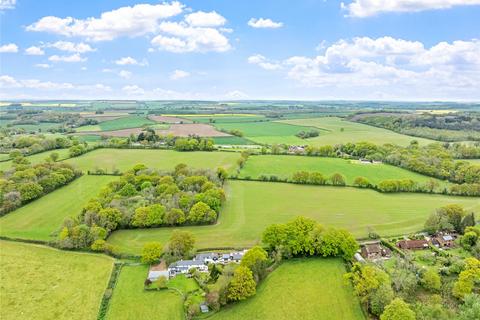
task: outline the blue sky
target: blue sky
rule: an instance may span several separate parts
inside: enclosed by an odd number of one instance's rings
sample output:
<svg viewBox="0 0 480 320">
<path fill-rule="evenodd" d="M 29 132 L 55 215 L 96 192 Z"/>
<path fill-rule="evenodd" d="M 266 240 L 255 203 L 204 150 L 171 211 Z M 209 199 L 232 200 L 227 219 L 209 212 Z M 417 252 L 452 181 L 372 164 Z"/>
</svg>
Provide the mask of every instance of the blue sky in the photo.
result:
<svg viewBox="0 0 480 320">
<path fill-rule="evenodd" d="M 226 1 L 212 0 L 171 2 L 149 1 L 120 1 L 0 0 L 0 99 L 212 99 L 219 100 L 242 99 L 277 99 L 322 100 L 338 99 L 361 100 L 480 100 L 480 0 L 361 0 L 327 1 L 316 0 Z"/>
</svg>

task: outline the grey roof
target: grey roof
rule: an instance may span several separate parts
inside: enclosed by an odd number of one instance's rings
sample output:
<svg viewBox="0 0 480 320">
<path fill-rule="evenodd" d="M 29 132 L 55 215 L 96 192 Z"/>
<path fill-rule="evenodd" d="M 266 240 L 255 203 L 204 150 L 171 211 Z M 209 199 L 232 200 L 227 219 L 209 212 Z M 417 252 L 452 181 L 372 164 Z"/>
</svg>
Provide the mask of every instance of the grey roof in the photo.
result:
<svg viewBox="0 0 480 320">
<path fill-rule="evenodd" d="M 203 262 L 192 260 L 182 260 L 171 264 L 169 267 L 169 268 L 178 267 L 187 267 L 195 265 L 203 264 Z"/>
<path fill-rule="evenodd" d="M 206 259 L 213 259 L 218 258 L 218 254 L 213 252 L 208 252 L 210 253 L 202 253 L 198 254 L 195 256 L 195 260 L 200 260 L 202 261 Z"/>
<path fill-rule="evenodd" d="M 236 253 L 233 253 L 232 256 L 234 260 L 241 260 L 243 256 L 243 253 L 239 253 L 240 252 Z"/>
<path fill-rule="evenodd" d="M 444 235 L 443 238 L 443 240 L 448 241 L 454 240 L 452 239 L 454 238 L 450 235 Z"/>
</svg>

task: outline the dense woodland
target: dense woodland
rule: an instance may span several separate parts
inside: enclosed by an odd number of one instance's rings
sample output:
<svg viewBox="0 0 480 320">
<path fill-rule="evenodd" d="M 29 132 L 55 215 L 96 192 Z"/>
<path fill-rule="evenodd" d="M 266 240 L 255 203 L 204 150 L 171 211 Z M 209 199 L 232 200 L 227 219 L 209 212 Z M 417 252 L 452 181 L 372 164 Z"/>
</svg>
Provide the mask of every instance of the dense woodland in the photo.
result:
<svg viewBox="0 0 480 320">
<path fill-rule="evenodd" d="M 56 137 L 54 138 L 39 134 L 35 135 L 11 135 L 7 134 L 2 136 L 0 140 L 0 152 L 5 153 L 12 153 L 9 157 L 14 158 L 19 154 L 24 155 L 30 155 L 44 151 L 69 147 L 73 144 L 72 140 L 67 137 Z"/>
<path fill-rule="evenodd" d="M 213 172 L 209 170 L 192 170 L 181 164 L 177 165 L 173 172 L 163 172 L 151 169 L 139 164 L 121 176 L 119 180 L 112 182 L 101 192 L 97 198 L 90 200 L 78 218 L 66 220 L 59 236 L 59 243 L 61 247 L 70 248 L 81 248 L 88 247 L 98 240 L 102 241 L 114 230 L 125 228 L 144 228 L 164 226 L 192 225 L 209 224 L 216 221 L 225 198 L 225 194 L 222 188 L 226 173 L 223 169 Z"/>
</svg>

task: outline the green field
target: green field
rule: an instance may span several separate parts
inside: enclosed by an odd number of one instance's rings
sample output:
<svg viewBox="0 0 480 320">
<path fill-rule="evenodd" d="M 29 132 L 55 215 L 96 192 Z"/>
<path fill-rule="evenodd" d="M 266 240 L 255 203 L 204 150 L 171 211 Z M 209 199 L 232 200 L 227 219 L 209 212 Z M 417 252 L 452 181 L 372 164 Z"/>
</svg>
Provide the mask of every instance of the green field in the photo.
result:
<svg viewBox="0 0 480 320">
<path fill-rule="evenodd" d="M 144 291 L 144 284 L 148 271 L 148 267 L 143 265 L 138 266 L 124 266 L 121 271 L 108 308 L 107 319 L 166 319 L 170 320 L 180 319 L 184 319 L 183 312 L 183 305 L 182 300 L 179 294 L 174 292 L 165 290 L 159 291 Z"/>
<path fill-rule="evenodd" d="M 81 170 L 93 170 L 98 167 L 110 171 L 114 168 L 124 171 L 132 168 L 135 164 L 142 163 L 152 168 L 165 169 L 173 169 L 178 163 L 184 163 L 194 168 L 210 168 L 215 169 L 221 166 L 227 169 L 233 167 L 239 157 L 239 153 L 225 152 L 181 152 L 169 150 L 122 149 L 98 149 L 87 153 L 79 157 L 69 159 L 65 161 L 73 165 Z"/>
<path fill-rule="evenodd" d="M 193 116 L 184 118 L 192 121 L 202 123 L 228 123 L 249 122 L 253 122 L 266 120 L 265 116 L 259 115 L 248 115 L 244 116 L 236 115 L 216 115 L 210 116 L 207 115 L 203 116 Z M 182 118 L 182 115 L 177 116 Z"/>
<path fill-rule="evenodd" d="M 226 136 L 224 137 L 213 137 L 214 143 L 218 145 L 251 145 L 255 143 L 243 137 L 231 136 Z"/>
<path fill-rule="evenodd" d="M 355 160 L 350 160 L 334 158 L 329 158 L 298 156 L 261 155 L 263 156 L 250 156 L 239 176 L 257 178 L 263 175 L 275 175 L 280 178 L 291 178 L 294 172 L 300 171 L 319 172 L 328 177 L 337 172 L 342 174 L 346 179 L 347 184 L 352 185 L 355 178 L 359 176 L 365 177 L 372 183 L 377 184 L 383 180 L 390 179 L 411 179 L 419 183 L 423 183 L 433 178 L 390 165 L 384 164 L 362 164 Z M 438 179 L 433 179 L 441 185 L 448 184 Z"/>
<path fill-rule="evenodd" d="M 391 143 L 401 145 L 408 145 L 412 140 L 416 140 L 420 143 L 425 144 L 436 142 L 432 140 L 414 137 L 396 133 L 392 131 L 371 126 L 347 121 L 337 117 L 322 117 L 315 118 L 277 121 L 278 123 L 314 127 L 325 130 L 321 132 L 319 137 L 303 140 L 304 144 L 317 145 L 332 145 L 353 142 L 368 141 L 377 144 L 382 144 Z"/>
<path fill-rule="evenodd" d="M 238 123 L 214 123 L 215 127 L 219 129 L 230 130 L 240 130 L 246 138 L 258 143 L 269 144 L 277 143 L 294 144 L 306 144 L 308 140 L 304 140 L 294 136 L 301 131 L 307 131 L 313 129 L 315 129 L 310 126 L 294 125 L 285 123 L 275 122 L 240 122 Z"/>
<path fill-rule="evenodd" d="M 45 241 L 52 240 L 51 234 L 57 231 L 61 226 L 66 217 L 74 217 L 78 215 L 87 201 L 97 195 L 102 187 L 118 177 L 106 176 L 82 176 L 68 185 L 63 187 L 36 200 L 0 218 L 0 235 L 15 238 L 41 240 Z"/>
<path fill-rule="evenodd" d="M 357 299 L 354 295 L 351 286 L 346 285 L 343 276 L 345 269 L 343 263 L 340 259 L 330 259 L 311 258 L 307 259 L 297 259 L 284 262 L 258 286 L 256 295 L 242 302 L 227 307 L 208 319 L 219 320 L 235 320 L 252 319 L 271 320 L 288 319 L 292 320 L 337 319 L 347 320 L 360 319 L 365 319 Z"/>
<path fill-rule="evenodd" d="M 54 129 L 62 127 L 62 123 L 60 123 L 41 122 L 37 124 L 33 124 L 15 125 L 12 127 L 17 128 L 21 128 L 28 132 L 33 132 L 33 131 L 37 132 L 41 132 L 46 131 L 50 129 Z"/>
<path fill-rule="evenodd" d="M 227 201 L 216 225 L 206 226 L 182 227 L 181 229 L 191 231 L 197 238 L 197 248 L 220 247 L 246 247 L 258 244 L 263 231 L 269 224 L 286 222 L 299 215 L 310 217 L 327 226 L 334 226 L 348 229 L 357 237 L 367 237 L 369 226 L 382 235 L 395 235 L 421 230 L 427 217 L 437 208 L 447 204 L 458 203 L 469 211 L 480 212 L 480 202 L 478 198 L 408 193 L 384 194 L 372 190 L 344 187 L 334 187 L 312 186 L 278 183 L 235 181 L 229 181 L 227 188 L 228 195 Z M 139 253 L 145 242 L 152 241 L 159 241 L 164 244 L 169 239 L 173 228 L 157 228 L 151 229 L 122 230 L 114 232 L 107 240 L 118 247 L 122 252 Z"/>
<path fill-rule="evenodd" d="M 96 319 L 102 297 L 112 270 L 113 259 L 102 255 L 60 251 L 48 247 L 5 241 L 0 241 L 0 280 L 0 316 L 1 320 L 34 319 L 66 319 L 71 320 Z"/>
<path fill-rule="evenodd" d="M 132 128 L 141 127 L 145 125 L 150 125 L 156 124 L 156 122 L 146 118 L 147 117 L 132 115 L 134 116 L 129 116 L 107 121 L 102 122 L 97 125 L 93 125 L 83 126 L 75 129 L 77 132 L 96 131 L 105 131 L 118 130 Z"/>
<path fill-rule="evenodd" d="M 67 149 L 54 149 L 56 150 L 51 150 L 39 153 L 29 156 L 27 156 L 27 159 L 33 164 L 41 163 L 45 161 L 45 159 L 49 157 L 51 153 L 58 153 L 59 155 L 59 160 L 65 159 L 69 157 L 69 150 Z M 0 162 L 0 170 L 5 170 L 10 168 L 12 163 L 11 161 L 3 161 L 5 162 Z"/>
</svg>

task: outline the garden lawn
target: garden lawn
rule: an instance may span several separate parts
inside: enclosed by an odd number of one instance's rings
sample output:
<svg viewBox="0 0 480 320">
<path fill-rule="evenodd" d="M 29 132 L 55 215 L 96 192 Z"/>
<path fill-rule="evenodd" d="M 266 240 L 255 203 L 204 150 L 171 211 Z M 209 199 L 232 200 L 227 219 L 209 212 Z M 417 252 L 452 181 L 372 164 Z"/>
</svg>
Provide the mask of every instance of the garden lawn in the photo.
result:
<svg viewBox="0 0 480 320">
<path fill-rule="evenodd" d="M 0 268 L 0 319 L 4 320 L 31 319 L 64 319 L 73 320 L 96 319 L 102 297 L 111 273 L 113 263 L 113 259 L 107 256 L 73 252 L 61 251 L 47 247 L 8 241 L 0 241 L 0 255 L 1 259 Z"/>
<path fill-rule="evenodd" d="M 257 143 L 270 144 L 278 143 L 279 144 L 283 143 L 288 144 L 298 144 L 302 145 L 307 143 L 308 141 L 294 136 L 301 131 L 319 130 L 310 126 L 304 126 L 278 122 L 270 122 L 256 122 L 222 123 L 214 123 L 215 127 L 219 129 L 230 130 L 240 130 L 244 135 L 244 137 Z"/>
<path fill-rule="evenodd" d="M 121 149 L 98 149 L 87 153 L 79 157 L 69 159 L 65 161 L 71 164 L 81 170 L 93 170 L 96 168 L 106 169 L 110 172 L 115 168 L 124 171 L 131 169 L 136 164 L 143 163 L 149 167 L 161 169 L 170 170 L 180 163 L 184 163 L 194 168 L 210 168 L 215 169 L 218 167 L 223 167 L 227 169 L 234 167 L 239 156 L 239 153 L 225 152 L 181 152 L 170 150 Z"/>
<path fill-rule="evenodd" d="M 66 217 L 75 217 L 82 212 L 81 210 L 88 200 L 98 195 L 101 189 L 109 182 L 119 178 L 112 176 L 82 176 L 69 184 L 46 195 L 0 218 L 0 235 L 13 238 L 40 240 L 47 241 L 53 239 L 51 235 L 59 229 Z"/>
<path fill-rule="evenodd" d="M 30 163 L 35 164 L 45 162 L 45 159 L 49 157 L 51 153 L 58 153 L 59 155 L 59 160 L 65 159 L 69 157 L 69 150 L 67 149 L 54 149 L 56 150 L 51 150 L 31 155 L 26 157 L 30 162 Z M 9 161 L 3 161 L 5 162 L 0 162 L 0 170 L 6 170 L 10 168 L 13 162 Z"/>
<path fill-rule="evenodd" d="M 112 120 L 102 122 L 97 125 L 93 125 L 83 126 L 75 129 L 77 132 L 100 131 L 106 131 L 126 129 L 133 128 L 141 127 L 145 125 L 152 125 L 157 123 L 143 116 L 132 115 L 132 116 L 124 117 Z"/>
<path fill-rule="evenodd" d="M 347 184 L 352 185 L 356 177 L 362 176 L 368 179 L 370 183 L 377 184 L 383 180 L 390 179 L 411 179 L 419 183 L 424 183 L 430 180 L 435 180 L 441 185 L 448 185 L 444 181 L 412 172 L 408 170 L 385 164 L 363 164 L 356 160 L 350 160 L 335 158 L 330 158 L 299 156 L 265 155 L 257 156 L 250 156 L 244 167 L 240 172 L 239 177 L 247 177 L 258 178 L 262 175 L 270 176 L 274 175 L 280 178 L 291 178 L 293 174 L 298 171 L 320 172 L 327 178 L 336 173 L 342 174 L 346 179 Z"/>
<path fill-rule="evenodd" d="M 121 271 L 108 308 L 107 319 L 120 319 L 124 320 L 131 319 L 166 319 L 171 320 L 180 319 L 184 320 L 182 297 L 177 293 L 169 290 L 153 291 L 144 291 L 144 282 L 148 273 L 148 267 L 143 265 L 137 266 L 124 266 Z"/>
<path fill-rule="evenodd" d="M 480 213 L 480 198 L 408 193 L 384 194 L 372 190 L 344 187 L 309 186 L 285 183 L 229 181 L 227 187 L 227 201 L 220 214 L 218 222 L 214 225 L 182 227 L 177 229 L 192 231 L 196 238 L 196 248 L 231 247 L 239 248 L 252 246 L 260 242 L 262 233 L 267 226 L 274 223 L 284 223 L 299 215 L 312 218 L 324 225 L 345 228 L 352 232 L 358 238 L 367 236 L 370 227 L 381 235 L 397 235 L 421 230 L 427 217 L 437 208 L 447 204 L 461 204 L 469 212 Z M 123 230 L 114 232 L 107 240 L 122 252 L 139 254 L 144 244 L 150 241 L 159 241 L 164 245 L 175 228 L 165 228 Z"/>
<path fill-rule="evenodd" d="M 355 296 L 350 285 L 346 285 L 343 276 L 346 271 L 342 261 L 338 259 L 309 258 L 307 259 L 297 259 L 284 262 L 259 285 L 256 295 L 246 300 L 228 307 L 208 319 L 215 320 L 241 320 L 245 319 L 278 320 L 282 319 L 297 320 L 332 319 L 352 320 L 365 319 L 358 300 Z"/>
<path fill-rule="evenodd" d="M 320 136 L 304 140 L 303 144 L 316 145 L 328 145 L 343 144 L 349 142 L 358 142 L 365 141 L 377 144 L 384 144 L 389 143 L 401 145 L 408 145 L 413 139 L 423 144 L 433 143 L 437 141 L 427 139 L 409 136 L 396 133 L 392 131 L 363 124 L 346 121 L 336 117 L 320 117 L 316 118 L 277 121 L 277 123 L 315 127 L 322 130 Z"/>
</svg>

